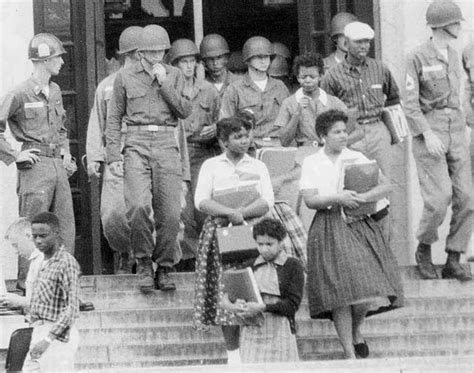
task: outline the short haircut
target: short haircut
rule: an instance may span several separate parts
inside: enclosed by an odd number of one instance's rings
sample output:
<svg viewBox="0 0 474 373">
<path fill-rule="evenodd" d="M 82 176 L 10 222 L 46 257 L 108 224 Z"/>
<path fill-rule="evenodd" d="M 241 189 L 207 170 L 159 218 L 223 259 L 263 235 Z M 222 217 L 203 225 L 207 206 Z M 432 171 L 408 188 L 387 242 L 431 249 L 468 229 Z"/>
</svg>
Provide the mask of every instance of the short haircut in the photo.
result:
<svg viewBox="0 0 474 373">
<path fill-rule="evenodd" d="M 237 116 L 234 117 L 224 118 L 217 122 L 216 129 L 216 134 L 217 138 L 223 141 L 227 141 L 232 133 L 236 133 L 240 132 L 243 127 L 247 130 L 251 130 L 253 125 L 249 122 Z"/>
<path fill-rule="evenodd" d="M 333 125 L 337 122 L 341 121 L 347 124 L 348 120 L 348 116 L 344 112 L 340 110 L 333 109 L 324 112 L 319 115 L 316 120 L 315 129 L 318 136 L 326 136 Z"/>
<path fill-rule="evenodd" d="M 31 233 L 31 223 L 29 219 L 23 217 L 16 220 L 8 227 L 4 237 L 6 240 L 10 240 L 21 235 L 25 235 L 25 232 Z"/>
<path fill-rule="evenodd" d="M 293 73 L 296 78 L 299 74 L 300 67 L 317 67 L 317 68 L 321 77 L 324 72 L 324 64 L 322 56 L 318 53 L 307 53 L 298 56 L 294 59 L 293 66 Z"/>
<path fill-rule="evenodd" d="M 275 239 L 281 242 L 286 237 L 287 233 L 285 228 L 281 222 L 275 219 L 269 218 L 265 218 L 253 226 L 253 236 L 256 240 L 257 236 L 262 236 L 266 235 Z"/>
<path fill-rule="evenodd" d="M 58 217 L 53 213 L 49 212 L 43 212 L 34 216 L 31 220 L 31 224 L 45 224 L 49 226 L 54 230 L 59 231 L 60 226 Z"/>
</svg>

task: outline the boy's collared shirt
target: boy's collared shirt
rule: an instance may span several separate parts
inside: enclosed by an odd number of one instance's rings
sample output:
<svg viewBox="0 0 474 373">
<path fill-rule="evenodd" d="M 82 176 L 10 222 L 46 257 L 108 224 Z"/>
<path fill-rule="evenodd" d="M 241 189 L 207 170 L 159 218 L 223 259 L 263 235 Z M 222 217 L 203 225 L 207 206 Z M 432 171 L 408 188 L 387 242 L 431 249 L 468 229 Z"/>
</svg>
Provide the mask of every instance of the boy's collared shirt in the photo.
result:
<svg viewBox="0 0 474 373">
<path fill-rule="evenodd" d="M 69 338 L 69 330 L 79 315 L 79 279 L 80 269 L 78 264 L 74 257 L 62 247 L 47 261 L 43 260 L 35 282 L 33 288 L 29 312 L 30 322 L 43 321 L 49 321 L 54 323 L 50 333 L 54 335 L 60 341 L 67 342 Z"/>
</svg>

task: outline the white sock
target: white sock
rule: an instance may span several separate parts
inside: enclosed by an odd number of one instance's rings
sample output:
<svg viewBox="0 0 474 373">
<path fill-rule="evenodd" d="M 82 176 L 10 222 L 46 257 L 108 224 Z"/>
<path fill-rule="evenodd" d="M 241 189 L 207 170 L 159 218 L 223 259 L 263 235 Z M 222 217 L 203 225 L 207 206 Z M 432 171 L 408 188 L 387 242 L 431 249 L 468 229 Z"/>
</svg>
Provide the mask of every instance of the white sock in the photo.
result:
<svg viewBox="0 0 474 373">
<path fill-rule="evenodd" d="M 236 350 L 227 350 L 228 364 L 229 365 L 240 365 L 241 363 L 240 350 L 238 349 L 234 349 Z"/>
</svg>

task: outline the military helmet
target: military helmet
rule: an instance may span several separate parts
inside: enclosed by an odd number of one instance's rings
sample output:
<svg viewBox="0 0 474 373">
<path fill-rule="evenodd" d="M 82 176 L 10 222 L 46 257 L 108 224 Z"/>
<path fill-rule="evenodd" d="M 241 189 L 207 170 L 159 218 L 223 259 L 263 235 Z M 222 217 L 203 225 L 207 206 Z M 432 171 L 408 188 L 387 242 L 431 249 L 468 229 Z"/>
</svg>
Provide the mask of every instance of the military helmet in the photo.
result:
<svg viewBox="0 0 474 373">
<path fill-rule="evenodd" d="M 264 55 L 270 56 L 274 55 L 273 47 L 269 40 L 264 37 L 259 36 L 255 36 L 250 38 L 244 43 L 242 51 L 242 56 L 244 61 L 247 62 L 251 58 L 255 56 Z"/>
<path fill-rule="evenodd" d="M 344 34 L 344 29 L 346 25 L 352 22 L 357 21 L 358 21 L 358 18 L 354 15 L 350 13 L 344 12 L 340 12 L 335 15 L 331 20 L 330 25 L 330 36 L 331 38 L 337 35 Z"/>
<path fill-rule="evenodd" d="M 439 28 L 447 26 L 464 20 L 461 10 L 457 4 L 450 0 L 436 0 L 429 4 L 426 14 L 427 27 L 435 28 Z"/>
<path fill-rule="evenodd" d="M 28 50 L 28 58 L 33 61 L 41 61 L 67 53 L 64 48 L 62 42 L 55 36 L 51 34 L 47 33 L 41 33 L 34 36 L 29 43 Z"/>
<path fill-rule="evenodd" d="M 291 59 L 291 53 L 288 47 L 282 43 L 278 42 L 274 42 L 273 45 L 273 50 L 275 55 L 284 57 L 284 58 L 288 60 Z"/>
<path fill-rule="evenodd" d="M 142 33 L 138 47 L 138 51 L 150 51 L 165 50 L 170 48 L 170 41 L 169 36 L 166 30 L 162 27 L 158 25 L 152 24 L 144 27 Z"/>
<path fill-rule="evenodd" d="M 178 59 L 185 56 L 198 56 L 199 52 L 194 42 L 188 39 L 178 39 L 173 42 L 170 50 L 168 54 L 168 62 L 172 64 Z"/>
<path fill-rule="evenodd" d="M 141 39 L 142 31 L 143 33 L 143 28 L 138 26 L 131 26 L 123 30 L 119 38 L 119 49 L 118 54 L 124 54 L 133 51 L 137 49 Z"/>
<path fill-rule="evenodd" d="M 289 76 L 289 68 L 288 63 L 286 59 L 280 55 L 276 55 L 272 61 L 269 68 L 268 73 L 270 76 L 274 77 L 278 77 Z"/>
<path fill-rule="evenodd" d="M 242 52 L 240 51 L 233 51 L 230 55 L 229 60 L 227 66 L 228 69 L 233 72 L 240 72 L 245 71 L 247 70 L 247 66 L 244 62 L 242 56 Z"/>
<path fill-rule="evenodd" d="M 203 39 L 200 45 L 200 54 L 202 58 L 208 58 L 221 56 L 229 53 L 229 49 L 228 44 L 224 38 L 220 35 L 216 34 L 207 34 Z"/>
</svg>

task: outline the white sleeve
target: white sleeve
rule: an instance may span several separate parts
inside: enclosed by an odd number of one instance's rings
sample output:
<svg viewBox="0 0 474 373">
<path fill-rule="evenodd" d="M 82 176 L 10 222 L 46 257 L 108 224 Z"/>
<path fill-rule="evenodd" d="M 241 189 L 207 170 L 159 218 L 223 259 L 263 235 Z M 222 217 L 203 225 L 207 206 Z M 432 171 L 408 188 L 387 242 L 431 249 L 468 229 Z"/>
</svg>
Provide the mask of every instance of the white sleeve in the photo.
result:
<svg viewBox="0 0 474 373">
<path fill-rule="evenodd" d="M 268 170 L 265 164 L 261 163 L 261 170 L 260 174 L 261 178 L 261 198 L 267 201 L 270 210 L 273 206 L 274 204 L 274 195 L 270 177 Z"/>
<path fill-rule="evenodd" d="M 300 182 L 300 190 L 309 189 L 316 189 L 317 187 L 317 180 L 315 180 L 315 176 L 311 166 L 312 166 L 311 157 L 306 157 L 303 162 L 302 166 Z"/>
</svg>

